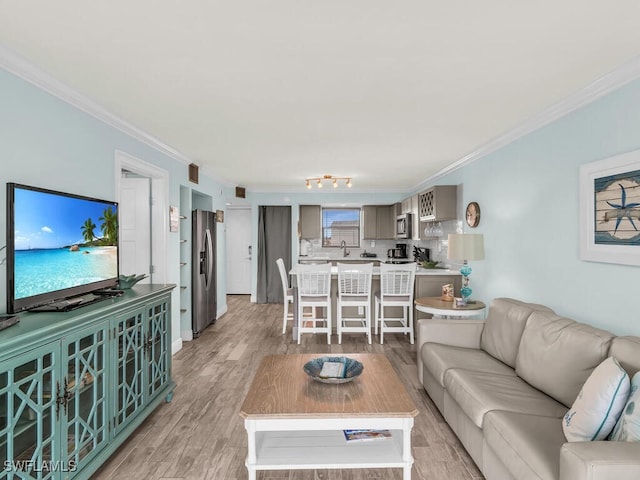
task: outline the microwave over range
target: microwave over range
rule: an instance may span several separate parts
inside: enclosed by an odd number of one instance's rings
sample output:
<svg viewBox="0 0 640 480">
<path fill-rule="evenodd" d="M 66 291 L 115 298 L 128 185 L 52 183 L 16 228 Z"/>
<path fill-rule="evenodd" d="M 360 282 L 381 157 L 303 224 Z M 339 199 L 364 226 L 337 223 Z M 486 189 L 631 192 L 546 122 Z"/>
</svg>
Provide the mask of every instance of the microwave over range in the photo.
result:
<svg viewBox="0 0 640 480">
<path fill-rule="evenodd" d="M 411 238 L 412 234 L 412 214 L 403 214 L 396 217 L 396 238 L 400 238 L 405 239 Z"/>
</svg>

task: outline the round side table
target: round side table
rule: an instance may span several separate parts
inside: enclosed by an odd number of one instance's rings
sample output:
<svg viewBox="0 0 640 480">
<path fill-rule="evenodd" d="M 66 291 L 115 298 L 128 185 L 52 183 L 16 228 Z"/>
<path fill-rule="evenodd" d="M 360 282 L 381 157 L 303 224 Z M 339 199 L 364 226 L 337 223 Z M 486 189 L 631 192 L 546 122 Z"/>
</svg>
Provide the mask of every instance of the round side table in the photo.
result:
<svg viewBox="0 0 640 480">
<path fill-rule="evenodd" d="M 454 302 L 449 302 L 443 301 L 438 297 L 423 297 L 415 300 L 416 310 L 431 314 L 435 317 L 446 318 L 464 318 L 480 316 L 483 319 L 486 311 L 486 305 L 480 301 L 475 301 L 463 307 L 454 307 Z"/>
</svg>

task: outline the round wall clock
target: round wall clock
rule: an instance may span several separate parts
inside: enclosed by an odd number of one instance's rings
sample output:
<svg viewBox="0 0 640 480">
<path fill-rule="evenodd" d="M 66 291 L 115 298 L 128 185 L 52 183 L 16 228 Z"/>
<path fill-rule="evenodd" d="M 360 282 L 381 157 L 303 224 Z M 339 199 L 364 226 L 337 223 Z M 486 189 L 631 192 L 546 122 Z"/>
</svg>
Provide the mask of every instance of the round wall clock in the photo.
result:
<svg viewBox="0 0 640 480">
<path fill-rule="evenodd" d="M 478 202 L 470 202 L 466 208 L 466 221 L 469 226 L 473 228 L 477 227 L 479 223 L 480 219 L 480 208 Z"/>
</svg>

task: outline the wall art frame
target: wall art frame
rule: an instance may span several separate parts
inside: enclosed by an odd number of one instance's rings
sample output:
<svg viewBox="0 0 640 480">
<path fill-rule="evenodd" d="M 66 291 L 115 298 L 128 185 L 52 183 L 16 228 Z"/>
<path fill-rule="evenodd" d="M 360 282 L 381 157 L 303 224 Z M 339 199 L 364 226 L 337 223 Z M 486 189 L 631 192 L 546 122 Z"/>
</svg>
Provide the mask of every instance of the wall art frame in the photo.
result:
<svg viewBox="0 0 640 480">
<path fill-rule="evenodd" d="M 598 161 L 585 164 L 580 167 L 580 260 L 640 266 L 640 149 Z"/>
</svg>

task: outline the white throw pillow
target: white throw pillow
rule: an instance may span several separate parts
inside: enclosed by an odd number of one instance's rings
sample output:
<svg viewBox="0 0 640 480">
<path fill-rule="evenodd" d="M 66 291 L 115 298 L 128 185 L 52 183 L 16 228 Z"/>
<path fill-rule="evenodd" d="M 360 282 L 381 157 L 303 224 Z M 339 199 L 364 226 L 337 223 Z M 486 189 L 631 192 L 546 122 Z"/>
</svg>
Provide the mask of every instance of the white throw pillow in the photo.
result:
<svg viewBox="0 0 640 480">
<path fill-rule="evenodd" d="M 609 439 L 615 441 L 640 441 L 640 372 L 638 372 L 632 377 L 630 394 L 622 413 Z"/>
<path fill-rule="evenodd" d="M 592 441 L 605 439 L 611 432 L 627 400 L 630 387 L 629 377 L 625 370 L 620 366 L 615 358 L 610 357 L 597 366 L 586 381 L 571 408 L 564 416 L 562 425 L 565 436 L 568 441 Z"/>
</svg>

